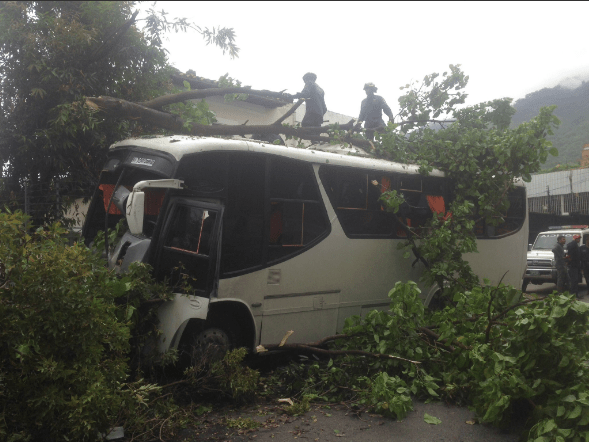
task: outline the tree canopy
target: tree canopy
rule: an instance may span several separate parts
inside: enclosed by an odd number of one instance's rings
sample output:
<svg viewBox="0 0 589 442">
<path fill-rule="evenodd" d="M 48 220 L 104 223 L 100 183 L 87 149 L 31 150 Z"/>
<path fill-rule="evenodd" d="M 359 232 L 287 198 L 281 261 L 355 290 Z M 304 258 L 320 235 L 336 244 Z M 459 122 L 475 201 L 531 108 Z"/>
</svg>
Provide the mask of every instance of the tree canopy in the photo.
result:
<svg viewBox="0 0 589 442">
<path fill-rule="evenodd" d="M 33 216 L 37 221 L 59 217 L 66 196 L 88 196 L 96 183 L 108 146 L 113 142 L 143 129 L 132 122 L 106 118 L 98 120 L 84 105 L 84 96 L 105 95 L 118 97 L 133 101 L 144 101 L 163 94 L 172 89 L 169 77 L 172 69 L 168 63 L 166 52 L 162 45 L 162 33 L 169 31 L 182 31 L 193 26 L 203 37 L 206 43 L 216 44 L 233 56 L 239 54 L 232 29 L 199 28 L 183 19 L 169 22 L 164 11 L 149 10 L 146 20 L 138 20 L 137 2 L 0 2 L 0 150 L 0 162 L 4 165 L 0 186 L 0 205 L 16 201 L 24 208 L 24 188 L 26 183 Z"/>
</svg>

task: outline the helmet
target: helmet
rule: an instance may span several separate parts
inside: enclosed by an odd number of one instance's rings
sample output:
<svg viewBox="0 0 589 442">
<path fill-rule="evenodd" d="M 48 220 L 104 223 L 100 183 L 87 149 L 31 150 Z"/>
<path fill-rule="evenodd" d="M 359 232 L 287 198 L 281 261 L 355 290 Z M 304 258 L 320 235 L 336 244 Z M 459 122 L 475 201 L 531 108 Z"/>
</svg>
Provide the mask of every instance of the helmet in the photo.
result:
<svg viewBox="0 0 589 442">
<path fill-rule="evenodd" d="M 371 83 L 365 83 L 363 90 L 372 89 L 376 92 L 377 91 L 377 87 L 373 84 L 375 83 L 369 82 Z"/>
<path fill-rule="evenodd" d="M 307 72 L 303 77 L 303 81 L 306 81 L 308 79 L 315 81 L 317 79 L 317 75 L 311 72 Z"/>
</svg>

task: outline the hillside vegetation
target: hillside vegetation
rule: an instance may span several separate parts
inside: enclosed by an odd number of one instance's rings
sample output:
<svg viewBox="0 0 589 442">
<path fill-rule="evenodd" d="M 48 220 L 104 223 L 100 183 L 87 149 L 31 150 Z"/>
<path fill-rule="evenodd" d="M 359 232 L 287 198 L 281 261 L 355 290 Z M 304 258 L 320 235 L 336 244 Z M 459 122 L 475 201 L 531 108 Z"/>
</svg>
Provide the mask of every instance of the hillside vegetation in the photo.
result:
<svg viewBox="0 0 589 442">
<path fill-rule="evenodd" d="M 550 157 L 543 166 L 544 169 L 549 169 L 559 164 L 574 163 L 580 160 L 583 146 L 589 143 L 589 82 L 583 82 L 580 86 L 574 89 L 568 89 L 561 86 L 550 88 L 545 88 L 527 95 L 523 98 L 516 101 L 514 105 L 516 112 L 512 119 L 511 127 L 516 127 L 523 122 L 528 121 L 537 114 L 542 107 L 552 105 L 558 105 L 555 114 L 561 121 L 560 127 L 555 130 L 554 135 L 547 137 L 559 151 L 559 157 Z"/>
</svg>

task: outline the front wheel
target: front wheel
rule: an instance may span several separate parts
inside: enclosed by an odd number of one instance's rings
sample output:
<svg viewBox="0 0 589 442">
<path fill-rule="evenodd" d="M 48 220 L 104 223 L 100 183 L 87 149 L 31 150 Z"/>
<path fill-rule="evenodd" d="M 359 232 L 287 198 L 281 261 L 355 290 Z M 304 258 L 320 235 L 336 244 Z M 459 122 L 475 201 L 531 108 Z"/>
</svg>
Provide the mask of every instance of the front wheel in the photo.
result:
<svg viewBox="0 0 589 442">
<path fill-rule="evenodd" d="M 215 321 L 207 321 L 203 323 L 195 322 L 189 326 L 185 332 L 182 347 L 182 352 L 184 360 L 183 364 L 187 364 L 193 366 L 200 366 L 222 359 L 226 353 L 236 347 L 238 334 L 235 328 L 225 323 L 222 324 Z"/>
<path fill-rule="evenodd" d="M 211 327 L 203 330 L 195 337 L 194 344 L 195 349 L 203 358 L 214 360 L 220 360 L 233 346 L 233 344 L 229 334 L 222 328 L 218 327 Z"/>
</svg>

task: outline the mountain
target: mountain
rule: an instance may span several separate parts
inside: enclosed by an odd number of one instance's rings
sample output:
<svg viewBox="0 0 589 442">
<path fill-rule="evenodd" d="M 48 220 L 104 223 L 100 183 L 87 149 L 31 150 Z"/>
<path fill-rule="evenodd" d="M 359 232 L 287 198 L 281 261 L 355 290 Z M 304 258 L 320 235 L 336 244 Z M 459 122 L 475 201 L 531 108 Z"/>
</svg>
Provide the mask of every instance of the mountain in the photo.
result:
<svg viewBox="0 0 589 442">
<path fill-rule="evenodd" d="M 529 120 L 537 115 L 541 107 L 552 105 L 557 105 L 555 115 L 560 119 L 561 123 L 554 135 L 548 138 L 559 151 L 559 157 L 549 157 L 543 168 L 549 168 L 559 164 L 572 163 L 580 160 L 583 146 L 589 143 L 589 82 L 584 82 L 574 89 L 558 86 L 551 88 L 545 88 L 527 95 L 513 104 L 516 110 L 515 114 L 512 118 L 512 127 Z"/>
</svg>

